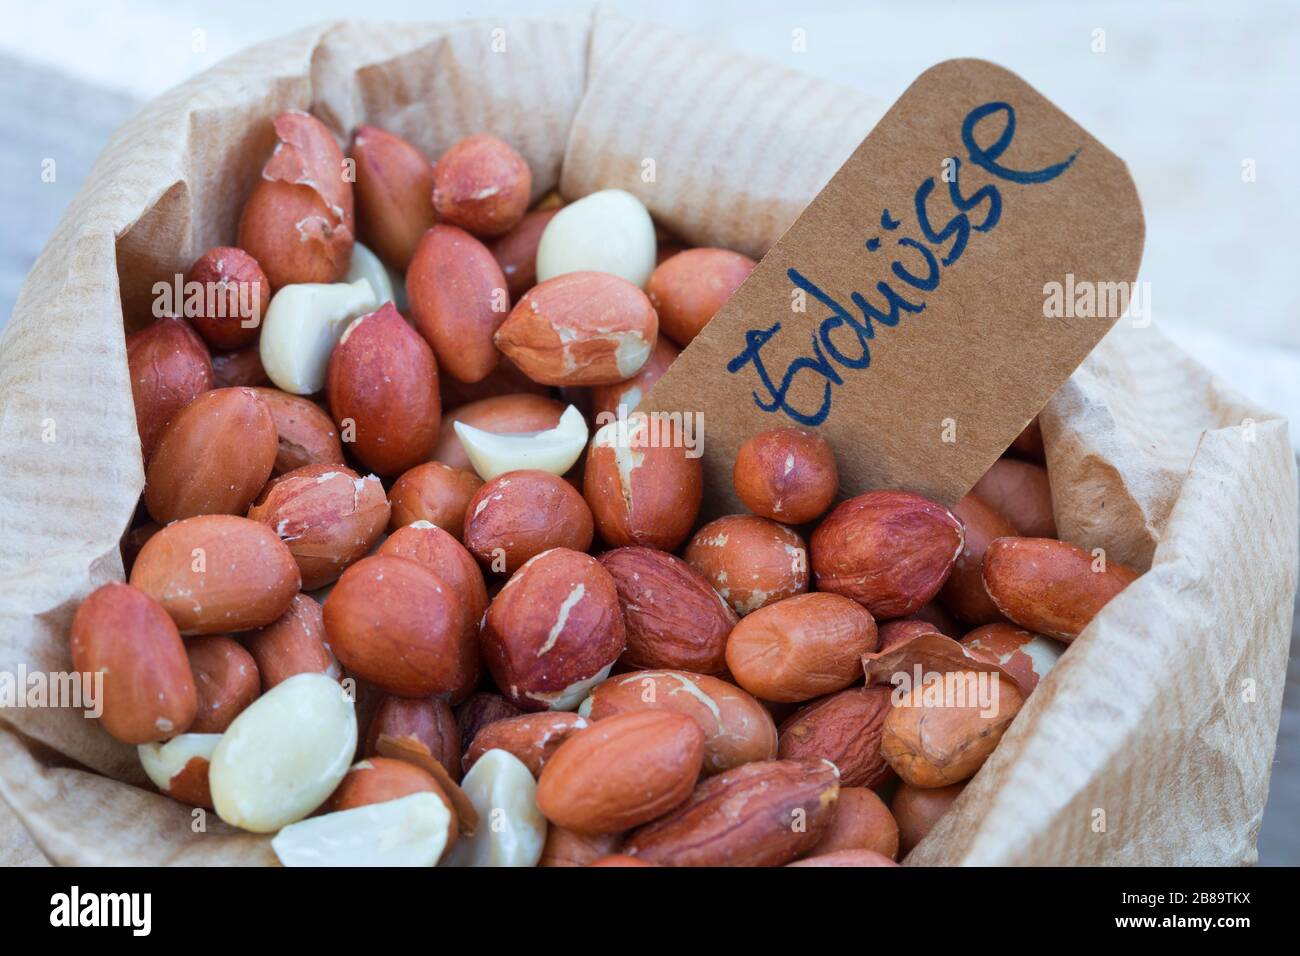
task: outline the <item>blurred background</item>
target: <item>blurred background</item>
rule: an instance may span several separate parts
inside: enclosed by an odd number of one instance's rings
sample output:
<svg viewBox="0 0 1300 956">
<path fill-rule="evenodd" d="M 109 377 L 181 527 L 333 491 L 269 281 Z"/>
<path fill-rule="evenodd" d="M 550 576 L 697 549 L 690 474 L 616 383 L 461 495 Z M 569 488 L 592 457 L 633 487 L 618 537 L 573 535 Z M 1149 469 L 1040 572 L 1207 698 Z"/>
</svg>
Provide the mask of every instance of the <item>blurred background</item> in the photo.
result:
<svg viewBox="0 0 1300 956">
<path fill-rule="evenodd" d="M 978 56 L 1009 66 L 1129 163 L 1144 204 L 1148 233 L 1139 280 L 1150 284 L 1152 318 L 1177 344 L 1253 400 L 1290 418 L 1293 443 L 1300 448 L 1300 286 L 1296 247 L 1288 240 L 1300 220 L 1300 180 L 1293 168 L 1300 146 L 1295 95 L 1300 86 L 1300 5 L 1292 0 L 1269 2 L 1108 2 L 1032 3 L 1027 0 L 872 2 L 658 0 L 652 7 L 626 0 L 602 7 L 697 36 L 893 101 L 924 68 L 949 57 Z M 362 15 L 375 20 L 444 20 L 587 14 L 593 4 L 561 0 L 450 2 L 439 0 L 314 0 L 307 2 L 156 0 L 23 3 L 0 1 L 0 125 L 11 141 L 0 157 L 0 203 L 7 225 L 0 237 L 0 331 L 7 322 L 23 278 L 112 131 L 143 102 L 248 45 L 316 22 Z M 1300 671 L 1294 632 L 1286 698 L 1270 796 L 1258 841 L 1261 863 L 1300 865 Z M 32 847 L 0 847 L 0 863 L 39 862 Z M 42 181 L 45 160 L 58 163 L 55 182 Z M 791 41 L 802 30 L 803 49 Z"/>
</svg>

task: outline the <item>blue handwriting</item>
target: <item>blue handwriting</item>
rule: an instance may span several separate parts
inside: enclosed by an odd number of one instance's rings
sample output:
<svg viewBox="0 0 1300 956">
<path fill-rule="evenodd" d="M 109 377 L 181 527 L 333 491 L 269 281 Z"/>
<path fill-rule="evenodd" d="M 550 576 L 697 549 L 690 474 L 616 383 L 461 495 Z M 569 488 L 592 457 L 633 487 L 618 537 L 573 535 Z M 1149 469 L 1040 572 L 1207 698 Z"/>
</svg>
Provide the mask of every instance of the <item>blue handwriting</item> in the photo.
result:
<svg viewBox="0 0 1300 956">
<path fill-rule="evenodd" d="M 799 355 L 775 376 L 763 359 L 762 350 L 782 329 L 781 323 L 745 332 L 745 348 L 728 362 L 726 371 L 736 375 L 751 364 L 762 388 L 752 392 L 756 406 L 767 413 L 781 412 L 797 423 L 808 426 L 822 425 L 832 410 L 832 386 L 844 384 L 841 370 L 868 369 L 871 361 L 870 344 L 878 326 L 897 327 L 903 314 L 920 315 L 926 308 L 925 295 L 939 289 L 944 270 L 961 260 L 973 233 L 989 233 L 1000 223 L 1004 204 L 998 188 L 990 182 L 964 196 L 960 182 L 961 158 L 951 157 L 951 179 L 947 184 L 948 201 L 957 212 L 936 228 L 929 203 L 937 188 L 934 177 L 927 178 L 914 193 L 913 210 L 921 237 L 899 236 L 894 243 L 894 259 L 889 268 L 896 282 L 876 281 L 874 302 L 869 293 L 854 291 L 849 296 L 852 310 L 824 290 L 797 268 L 788 268 L 787 275 L 792 284 L 831 312 L 810 336 L 811 354 Z M 962 123 L 961 138 L 969 163 L 1000 180 L 1020 185 L 1044 184 L 1063 174 L 1077 158 L 1078 150 L 1062 161 L 1037 170 L 1015 170 L 998 162 L 1011 144 L 1016 130 L 1015 110 L 1006 102 L 988 102 L 970 111 Z M 806 408 L 795 407 L 790 398 L 791 387 L 802 372 L 822 377 L 820 401 Z M 974 132 L 983 120 L 1001 115 L 1003 124 L 997 139 L 988 147 L 979 146 Z M 879 220 L 881 231 L 897 231 L 904 221 L 884 209 Z M 863 243 L 870 253 L 881 249 L 881 236 L 871 236 Z"/>
</svg>

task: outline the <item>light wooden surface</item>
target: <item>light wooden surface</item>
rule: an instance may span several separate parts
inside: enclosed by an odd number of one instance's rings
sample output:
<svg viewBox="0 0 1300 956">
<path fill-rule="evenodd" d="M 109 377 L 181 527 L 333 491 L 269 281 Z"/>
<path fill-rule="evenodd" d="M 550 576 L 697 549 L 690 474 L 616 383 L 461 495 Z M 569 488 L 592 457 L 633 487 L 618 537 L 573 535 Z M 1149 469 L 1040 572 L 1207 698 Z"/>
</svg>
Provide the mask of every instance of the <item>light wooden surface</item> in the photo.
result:
<svg viewBox="0 0 1300 956">
<path fill-rule="evenodd" d="M 4 209 L 6 228 L 0 232 L 0 331 L 7 322 L 23 277 L 101 149 L 109 133 L 137 107 L 130 97 L 101 90 L 0 54 L 0 126 L 11 139 L 5 150 L 0 152 L 0 209 Z M 1300 606 L 1296 613 L 1283 714 L 1269 800 L 1258 841 L 1261 863 L 1268 865 L 1300 865 L 1300 654 Z M 0 845 L 0 866 L 44 863 L 40 851 L 16 834 Z M 56 163 L 54 182 L 42 182 L 42 164 L 51 159 Z M 6 834 L 9 810 L 0 803 L 0 835 Z"/>
</svg>

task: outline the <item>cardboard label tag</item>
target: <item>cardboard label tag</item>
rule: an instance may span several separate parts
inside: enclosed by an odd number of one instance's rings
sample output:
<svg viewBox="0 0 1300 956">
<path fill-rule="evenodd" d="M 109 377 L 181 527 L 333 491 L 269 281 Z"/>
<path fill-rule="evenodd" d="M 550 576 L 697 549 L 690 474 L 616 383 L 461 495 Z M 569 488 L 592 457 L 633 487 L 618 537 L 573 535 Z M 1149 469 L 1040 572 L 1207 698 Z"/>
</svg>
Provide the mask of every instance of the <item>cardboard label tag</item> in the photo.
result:
<svg viewBox="0 0 1300 956">
<path fill-rule="evenodd" d="M 740 511 L 730 480 L 735 453 L 748 437 L 767 428 L 799 426 L 818 429 L 835 449 L 845 496 L 883 487 L 912 490 L 949 505 L 958 501 L 1044 405 L 1122 314 L 1134 289 L 1145 227 L 1135 187 L 1123 162 L 1015 74 L 988 62 L 965 59 L 938 63 L 913 83 L 646 398 L 641 410 L 703 414 L 707 513 Z"/>
</svg>

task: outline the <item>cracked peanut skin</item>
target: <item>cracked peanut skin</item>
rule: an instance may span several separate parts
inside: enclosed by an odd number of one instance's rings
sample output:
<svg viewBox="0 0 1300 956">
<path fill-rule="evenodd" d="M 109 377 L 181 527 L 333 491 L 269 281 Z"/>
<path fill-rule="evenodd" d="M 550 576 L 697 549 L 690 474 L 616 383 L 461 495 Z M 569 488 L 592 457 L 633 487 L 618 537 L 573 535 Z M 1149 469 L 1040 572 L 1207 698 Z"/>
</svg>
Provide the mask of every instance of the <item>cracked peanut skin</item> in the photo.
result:
<svg viewBox="0 0 1300 956">
<path fill-rule="evenodd" d="M 255 258 L 275 290 L 291 284 L 338 282 L 344 277 L 350 263 L 355 230 L 352 183 L 339 175 L 344 156 L 328 129 L 317 119 L 301 111 L 288 111 L 275 117 L 274 128 L 278 140 L 242 210 L 236 245 Z"/>
<path fill-rule="evenodd" d="M 625 647 L 625 629 L 613 579 L 594 557 L 570 549 L 554 548 L 533 557 L 517 570 L 489 606 L 479 635 L 483 659 L 505 699 L 525 710 L 573 710 L 581 703 L 592 686 L 604 678 Z"/>
<path fill-rule="evenodd" d="M 658 319 L 645 293 L 628 281 L 612 274 L 588 271 L 568 273 L 540 283 L 522 297 L 494 335 L 495 345 L 533 381 L 551 386 L 612 385 L 633 377 L 647 361 L 658 337 Z"/>
<path fill-rule="evenodd" d="M 248 517 L 271 528 L 288 547 L 300 569 L 303 590 L 312 591 L 335 581 L 348 567 L 368 554 L 389 522 L 390 508 L 381 483 L 374 474 L 363 477 L 346 466 L 333 464 L 316 464 L 302 467 L 272 480 L 249 511 Z"/>
<path fill-rule="evenodd" d="M 762 608 L 809 590 L 809 564 L 807 547 L 798 533 L 784 525 L 752 515 L 731 515 L 716 519 L 698 530 L 685 551 L 685 560 L 703 574 L 738 615 L 743 617 Z"/>
<path fill-rule="evenodd" d="M 583 493 L 593 513 L 598 534 L 611 547 L 638 545 L 670 552 L 678 548 L 689 536 L 703 501 L 703 467 L 700 457 L 693 457 L 678 423 L 654 424 L 644 413 L 635 413 L 626 419 L 609 422 L 596 431 L 589 449 L 583 477 Z"/>
</svg>

